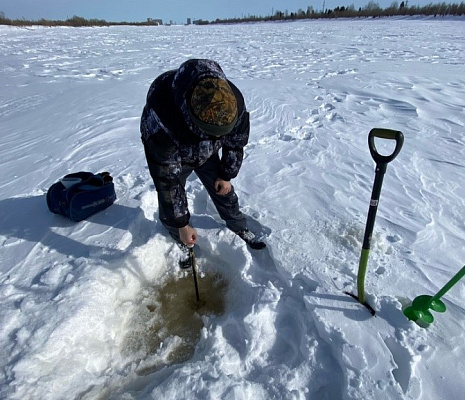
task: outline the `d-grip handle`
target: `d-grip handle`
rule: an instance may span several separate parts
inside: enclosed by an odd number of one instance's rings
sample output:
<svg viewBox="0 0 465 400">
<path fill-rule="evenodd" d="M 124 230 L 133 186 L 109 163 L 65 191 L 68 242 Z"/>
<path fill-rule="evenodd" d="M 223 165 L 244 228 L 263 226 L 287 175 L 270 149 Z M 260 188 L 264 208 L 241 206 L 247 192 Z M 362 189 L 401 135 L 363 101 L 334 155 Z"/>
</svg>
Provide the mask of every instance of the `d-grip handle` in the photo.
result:
<svg viewBox="0 0 465 400">
<path fill-rule="evenodd" d="M 370 132 L 368 138 L 369 149 L 373 159 L 378 164 L 386 164 L 394 160 L 399 153 L 403 145 L 404 139 L 403 132 L 389 129 L 377 128 L 373 128 Z M 386 156 L 379 154 L 376 148 L 374 140 L 376 138 L 374 137 L 391 140 L 396 140 L 396 147 L 391 155 Z"/>
</svg>

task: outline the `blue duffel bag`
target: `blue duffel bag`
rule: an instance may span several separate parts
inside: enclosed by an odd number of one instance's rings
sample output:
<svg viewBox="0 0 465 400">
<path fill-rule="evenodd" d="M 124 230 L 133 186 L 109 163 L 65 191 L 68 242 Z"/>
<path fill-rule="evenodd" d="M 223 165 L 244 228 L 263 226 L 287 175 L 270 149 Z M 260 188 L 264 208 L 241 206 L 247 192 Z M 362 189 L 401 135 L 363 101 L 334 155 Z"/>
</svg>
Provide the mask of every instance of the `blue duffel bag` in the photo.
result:
<svg viewBox="0 0 465 400">
<path fill-rule="evenodd" d="M 49 210 L 53 213 L 65 216 L 73 221 L 81 221 L 98 212 L 105 209 L 114 203 L 116 196 L 113 179 L 108 172 L 104 172 L 96 174 L 89 172 L 77 172 L 65 176 L 59 181 L 53 184 L 49 189 L 46 197 Z"/>
</svg>

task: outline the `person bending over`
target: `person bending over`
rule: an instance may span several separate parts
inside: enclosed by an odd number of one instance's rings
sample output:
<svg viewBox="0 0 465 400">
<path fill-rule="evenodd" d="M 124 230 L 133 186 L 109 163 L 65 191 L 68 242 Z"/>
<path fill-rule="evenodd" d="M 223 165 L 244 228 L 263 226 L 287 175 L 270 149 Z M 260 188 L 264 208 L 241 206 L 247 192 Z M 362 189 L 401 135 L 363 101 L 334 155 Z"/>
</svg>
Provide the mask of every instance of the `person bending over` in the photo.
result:
<svg viewBox="0 0 465 400">
<path fill-rule="evenodd" d="M 243 159 L 243 149 L 248 141 L 250 128 L 249 119 L 243 96 L 237 87 L 227 79 L 219 64 L 213 60 L 199 59 L 192 59 L 183 63 L 178 69 L 165 72 L 156 78 L 150 86 L 141 119 L 140 131 L 149 170 L 157 191 L 159 207 L 159 218 L 163 225 L 185 253 L 197 242 L 198 236 L 196 229 L 189 224 L 190 218 L 185 188 L 187 178 L 193 171 L 204 185 L 220 216 L 225 222 L 228 228 L 234 232 L 253 249 L 262 249 L 267 246 L 248 230 L 246 219 L 239 208 L 238 198 L 231 183 L 232 179 L 238 175 Z M 180 262 L 181 266 L 189 267 L 188 263 Z"/>
</svg>

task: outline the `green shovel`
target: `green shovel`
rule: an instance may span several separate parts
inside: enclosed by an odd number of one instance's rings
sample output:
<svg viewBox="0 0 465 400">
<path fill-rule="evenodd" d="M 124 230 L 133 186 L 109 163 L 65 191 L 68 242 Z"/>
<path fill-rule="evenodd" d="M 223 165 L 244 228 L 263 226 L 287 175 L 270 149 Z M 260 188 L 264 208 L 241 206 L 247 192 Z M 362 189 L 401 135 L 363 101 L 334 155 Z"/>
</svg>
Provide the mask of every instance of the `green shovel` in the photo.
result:
<svg viewBox="0 0 465 400">
<path fill-rule="evenodd" d="M 429 309 L 438 312 L 446 312 L 446 306 L 440 298 L 456 284 L 465 274 L 465 265 L 435 296 L 421 295 L 415 298 L 410 306 L 404 309 L 404 315 L 410 320 L 415 322 L 420 320 L 428 324 L 432 323 L 435 319 Z"/>
<path fill-rule="evenodd" d="M 373 186 L 369 210 L 366 225 L 357 279 L 358 296 L 348 292 L 345 293 L 356 299 L 368 309 L 374 317 L 376 311 L 366 302 L 364 285 L 366 272 L 370 249 L 370 245 L 382 186 L 384 175 L 386 171 L 388 163 L 395 159 L 399 153 L 403 145 L 404 137 L 402 132 L 388 129 L 374 128 L 369 133 L 368 139 L 369 149 L 373 159 L 376 163 L 375 178 Z M 396 144 L 394 151 L 389 155 L 380 155 L 375 145 L 375 138 L 395 140 Z"/>
</svg>

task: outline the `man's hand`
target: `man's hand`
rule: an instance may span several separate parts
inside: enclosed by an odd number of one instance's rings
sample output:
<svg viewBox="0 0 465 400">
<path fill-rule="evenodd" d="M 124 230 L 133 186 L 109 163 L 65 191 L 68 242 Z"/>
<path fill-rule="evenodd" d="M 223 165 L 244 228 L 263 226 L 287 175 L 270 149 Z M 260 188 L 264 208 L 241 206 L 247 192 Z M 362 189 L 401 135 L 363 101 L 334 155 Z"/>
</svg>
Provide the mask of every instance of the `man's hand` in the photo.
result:
<svg viewBox="0 0 465 400">
<path fill-rule="evenodd" d="M 215 182 L 215 189 L 218 195 L 226 195 L 231 191 L 232 187 L 231 183 L 229 181 L 225 181 L 220 178 L 217 178 Z"/>
<path fill-rule="evenodd" d="M 180 240 L 185 244 L 190 247 L 194 246 L 197 241 L 198 237 L 196 230 L 192 227 L 188 225 L 184 226 L 186 227 L 180 228 L 179 227 L 179 232 Z"/>
</svg>

